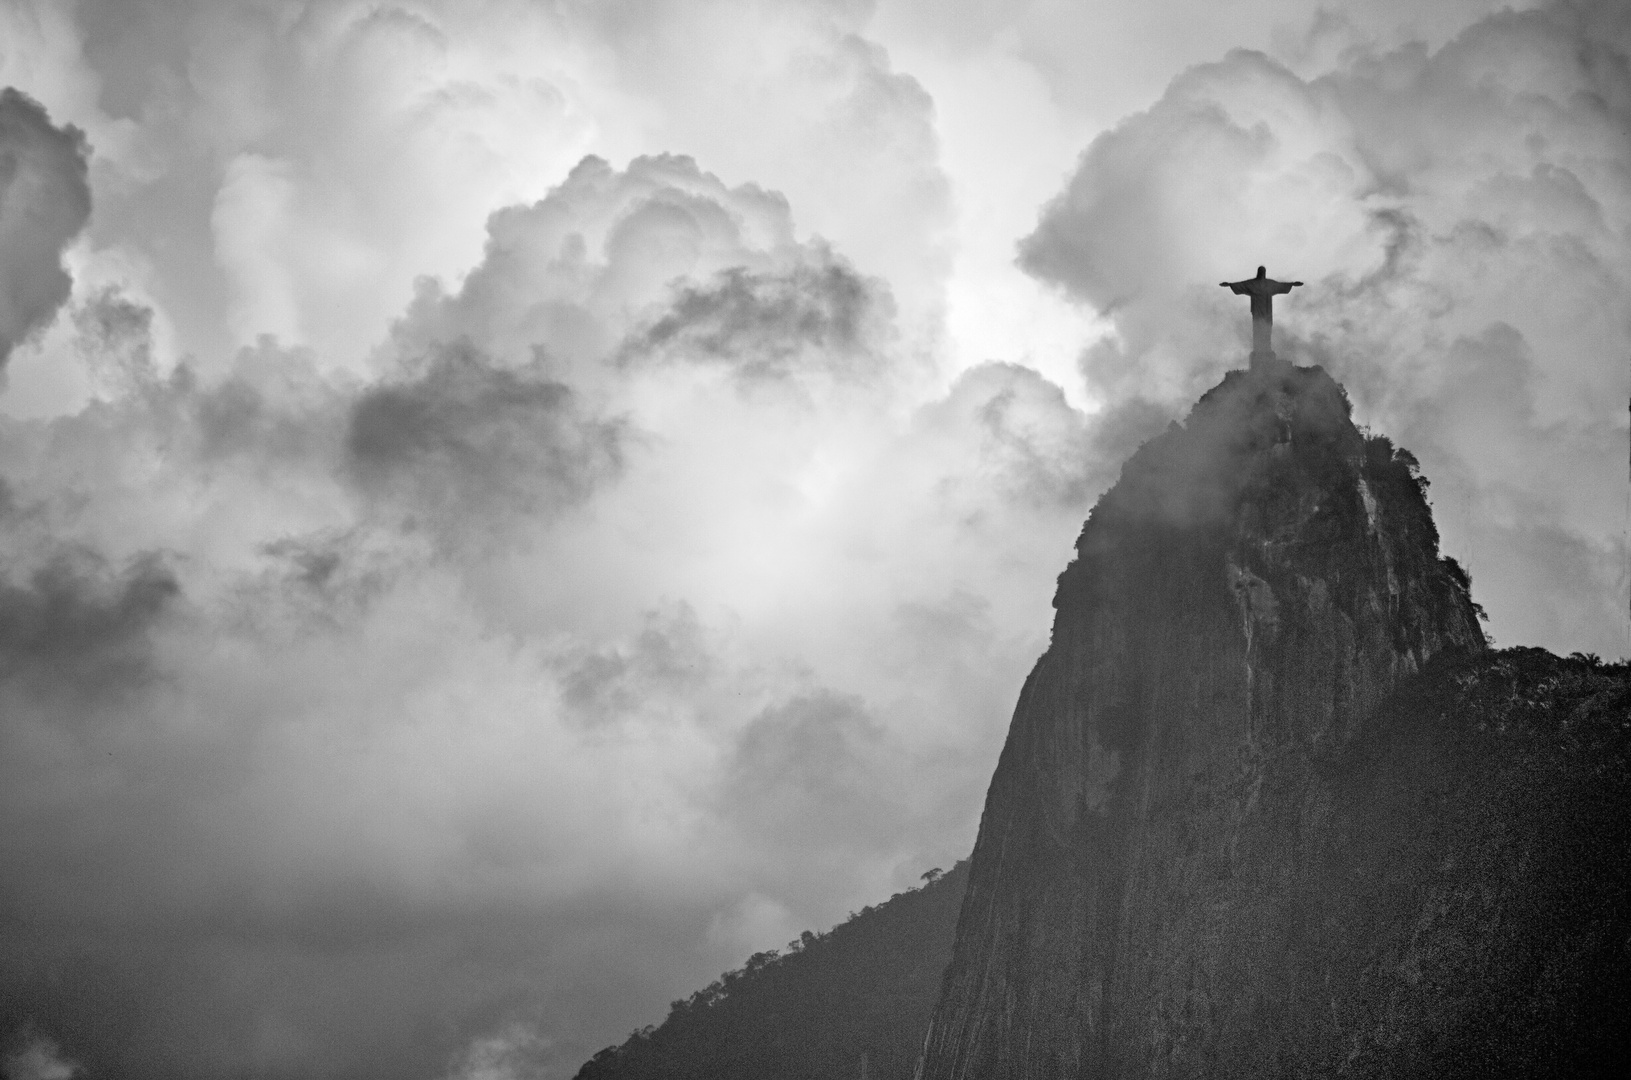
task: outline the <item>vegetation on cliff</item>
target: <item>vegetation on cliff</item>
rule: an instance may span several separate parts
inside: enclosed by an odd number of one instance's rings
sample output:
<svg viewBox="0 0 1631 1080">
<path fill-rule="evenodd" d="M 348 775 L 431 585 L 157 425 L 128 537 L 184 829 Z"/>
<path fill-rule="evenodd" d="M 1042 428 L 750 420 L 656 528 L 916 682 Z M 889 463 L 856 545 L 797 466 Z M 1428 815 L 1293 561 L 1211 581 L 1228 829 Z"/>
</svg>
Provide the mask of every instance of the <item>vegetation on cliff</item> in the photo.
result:
<svg viewBox="0 0 1631 1080">
<path fill-rule="evenodd" d="M 1591 656 L 1558 657 L 1540 649 L 1513 648 L 1478 657 L 1444 657 L 1399 690 L 1356 741 L 1321 765 L 1329 780 L 1329 830 L 1286 904 L 1312 972 L 1324 971 L 1325 986 L 1304 989 L 1328 1001 L 1323 1010 L 1310 1010 L 1301 1039 L 1310 1050 L 1325 1047 L 1324 1066 L 1358 1077 L 1619 1077 L 1631 1062 L 1631 664 L 1605 664 Z"/>
<path fill-rule="evenodd" d="M 1345 393 L 1323 370 L 1275 363 L 1229 374 L 1186 419 L 1140 449 L 1090 516 L 1057 591 L 1053 640 L 1022 689 L 969 864 L 920 892 L 903 895 L 780 957 L 767 953 L 676 1007 L 665 1022 L 597 1055 L 578 1080 L 909 1077 L 922 1047 L 921 1080 L 1052 1080 L 1207 1077 L 1622 1076 L 1631 1047 L 1631 667 L 1530 649 L 1489 650 L 1463 568 L 1441 554 L 1421 472 L 1410 453 L 1353 425 Z"/>
<path fill-rule="evenodd" d="M 746 965 L 673 1005 L 663 1023 L 634 1032 L 625 1043 L 601 1051 L 577 1073 L 577 1080 L 833 1080 L 910 1080 L 949 955 L 967 876 L 966 860 L 944 874 L 930 873 L 927 884 L 865 909 L 823 935 L 806 932 L 784 952 L 757 953 Z"/>
<path fill-rule="evenodd" d="M 1514 647 L 1477 655 L 1444 656 L 1401 685 L 1362 736 L 1318 764 L 1331 786 L 1322 810 L 1330 832 L 1283 898 L 1279 916 L 1292 928 L 1313 976 L 1296 993 L 1309 1006 L 1297 1032 L 1302 1066 L 1353 1077 L 1618 1077 L 1631 1056 L 1631 683 L 1631 666 Z M 867 909 L 824 935 L 808 934 L 783 954 L 767 953 L 673 1006 L 667 1020 L 601 1052 L 578 1073 L 578 1080 L 793 1078 L 855 1080 L 866 1054 L 868 1080 L 909 1079 L 948 958 L 967 875 L 966 861 L 928 885 Z"/>
</svg>

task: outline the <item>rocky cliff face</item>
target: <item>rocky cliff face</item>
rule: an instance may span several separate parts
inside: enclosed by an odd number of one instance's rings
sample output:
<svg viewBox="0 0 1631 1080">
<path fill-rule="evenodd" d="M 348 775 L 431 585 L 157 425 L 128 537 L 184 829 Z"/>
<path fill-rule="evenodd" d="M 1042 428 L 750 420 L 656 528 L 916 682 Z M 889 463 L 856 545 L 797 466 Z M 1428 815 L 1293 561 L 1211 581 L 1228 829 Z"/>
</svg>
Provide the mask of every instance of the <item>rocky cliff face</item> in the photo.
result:
<svg viewBox="0 0 1631 1080">
<path fill-rule="evenodd" d="M 1322 371 L 1275 362 L 1230 375 L 1199 402 L 1188 419 L 1140 449 L 1091 515 L 1058 588 L 1052 642 L 1025 684 L 988 794 L 953 953 L 925 1046 L 921 1076 L 931 1079 L 1320 1075 L 1354 1061 L 1364 1040 L 1347 1020 L 1370 968 L 1320 947 L 1330 910 L 1309 883 L 1326 880 L 1342 812 L 1333 771 L 1398 684 L 1437 654 L 1486 648 L 1464 573 L 1438 554 L 1438 540 L 1413 457 L 1354 427 L 1342 389 Z"/>
</svg>

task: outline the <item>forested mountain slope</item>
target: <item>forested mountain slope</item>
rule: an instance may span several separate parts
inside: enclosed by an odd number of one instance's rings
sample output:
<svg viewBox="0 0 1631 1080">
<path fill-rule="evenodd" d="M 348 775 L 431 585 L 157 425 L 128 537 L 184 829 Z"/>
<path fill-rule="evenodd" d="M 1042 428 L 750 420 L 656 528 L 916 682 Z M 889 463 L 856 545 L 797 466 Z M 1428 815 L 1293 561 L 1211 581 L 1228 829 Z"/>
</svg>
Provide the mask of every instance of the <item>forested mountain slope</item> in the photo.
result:
<svg viewBox="0 0 1631 1080">
<path fill-rule="evenodd" d="M 665 1020 L 598 1054 L 577 1073 L 578 1080 L 799 1080 L 910 1080 L 949 956 L 967 876 L 967 861 L 922 886 L 864 910 L 825 934 L 805 933 L 797 947 L 783 954 L 761 953 L 688 999 L 675 1002 Z"/>
</svg>

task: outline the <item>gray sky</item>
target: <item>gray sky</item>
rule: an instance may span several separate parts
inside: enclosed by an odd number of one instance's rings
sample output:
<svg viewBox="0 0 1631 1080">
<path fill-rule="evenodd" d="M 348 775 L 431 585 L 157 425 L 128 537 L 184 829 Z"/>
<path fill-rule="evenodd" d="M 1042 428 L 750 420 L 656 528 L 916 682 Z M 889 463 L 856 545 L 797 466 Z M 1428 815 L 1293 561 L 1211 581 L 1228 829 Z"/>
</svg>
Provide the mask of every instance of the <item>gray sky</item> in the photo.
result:
<svg viewBox="0 0 1631 1080">
<path fill-rule="evenodd" d="M 1626 654 L 1626 410 L 1631 331 L 1631 13 L 1611 0 L 1498 13 L 1495 3 L 914 2 L 63 2 L 1 2 L 0 174 L 0 1023 L 17 1075 L 515 1077 L 557 1077 L 750 953 L 838 921 L 966 854 L 1019 684 L 1048 639 L 1051 590 L 1087 510 L 1133 447 L 1170 421 L 1250 347 L 1246 305 L 1215 284 L 1267 269 L 1308 283 L 1276 306 L 1279 351 L 1327 367 L 1348 386 L 1358 419 L 1418 453 L 1448 551 L 1468 565 L 1497 642 Z"/>
</svg>

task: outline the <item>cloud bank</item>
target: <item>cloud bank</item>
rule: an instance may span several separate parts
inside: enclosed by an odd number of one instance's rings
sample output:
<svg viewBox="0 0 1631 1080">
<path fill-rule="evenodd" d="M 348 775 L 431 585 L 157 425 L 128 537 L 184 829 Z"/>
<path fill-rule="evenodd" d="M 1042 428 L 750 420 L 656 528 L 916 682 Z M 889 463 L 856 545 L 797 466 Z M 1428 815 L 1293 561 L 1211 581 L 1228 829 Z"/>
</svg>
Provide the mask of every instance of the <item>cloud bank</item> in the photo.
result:
<svg viewBox="0 0 1631 1080">
<path fill-rule="evenodd" d="M 72 126 L 56 127 L 40 104 L 14 88 L 0 89 L 0 375 L 15 346 L 45 326 L 68 298 L 72 282 L 62 260 L 63 251 L 85 225 L 90 212 L 90 193 L 87 181 L 87 148 L 82 133 Z"/>
<path fill-rule="evenodd" d="M 308 352 L 265 339 L 218 372 L 155 362 L 151 312 L 117 290 L 86 295 L 68 322 L 100 397 L 77 414 L 1 424 L 8 576 L 0 597 L 7 926 L 0 1004 L 9 1018 L 48 1017 L 50 1035 L 93 1074 L 202 1076 L 249 1068 L 267 1075 L 430 1076 L 524 1066 L 557 1076 L 695 979 L 902 886 L 965 847 L 1007 703 L 1045 632 L 1050 577 L 1094 489 L 1086 418 L 1034 371 L 1000 364 L 977 369 L 922 406 L 923 361 L 901 345 L 892 293 L 822 241 L 797 239 L 786 199 L 752 185 L 728 186 L 687 158 L 664 156 L 614 167 L 586 157 L 543 199 L 492 215 L 482 261 L 456 288 L 426 278 L 362 376 L 325 371 Z"/>
<path fill-rule="evenodd" d="M 1627 647 L 1622 503 L 1625 376 L 1631 329 L 1624 298 L 1631 287 L 1631 79 L 1631 19 L 1619 3 L 1566 3 L 1482 19 L 1436 52 L 1415 45 L 1382 52 L 1358 42 L 1337 51 L 1331 69 L 1308 78 L 1262 53 L 1239 51 L 1181 74 L 1154 106 L 1098 137 L 1020 248 L 1022 266 L 1113 317 L 1118 334 L 1083 355 L 1084 376 L 1106 397 L 1188 401 L 1246 350 L 1244 306 L 1214 285 L 1266 262 L 1271 274 L 1310 283 L 1278 304 L 1276 331 L 1282 355 L 1327 366 L 1350 390 L 1361 417 L 1416 451 L 1433 483 L 1439 522 L 1451 551 L 1468 563 L 1497 639 L 1616 654 Z"/>
<path fill-rule="evenodd" d="M 1178 71 L 1157 103 L 1097 137 L 1020 248 L 1024 274 L 980 271 L 973 255 L 1008 245 L 1069 153 L 989 151 L 1095 129 L 1069 108 L 1086 92 L 1057 59 L 1077 24 L 1046 5 L 968 7 L 991 41 L 939 59 L 902 24 L 956 36 L 940 10 L 835 3 L 522 4 L 18 3 L 0 6 L 0 76 L 47 106 L 17 105 L 57 230 L 26 252 L 61 289 L 14 337 L 0 424 L 0 1031 L 19 1076 L 556 1077 L 748 954 L 836 920 L 966 853 L 1013 700 L 1047 633 L 1053 584 L 1089 506 L 1131 451 L 1246 351 L 1247 316 L 1216 284 L 1261 262 L 1310 283 L 1279 307 L 1281 350 L 1344 378 L 1363 417 L 1423 457 L 1442 526 L 1502 639 L 1618 652 L 1617 551 L 1626 341 L 1626 25 L 1614 6 L 1561 5 L 1444 28 L 1371 37 L 1391 8 L 1297 23 L 1276 46 Z M 1255 35 L 1279 17 L 1270 4 L 1247 14 Z"/>
</svg>

